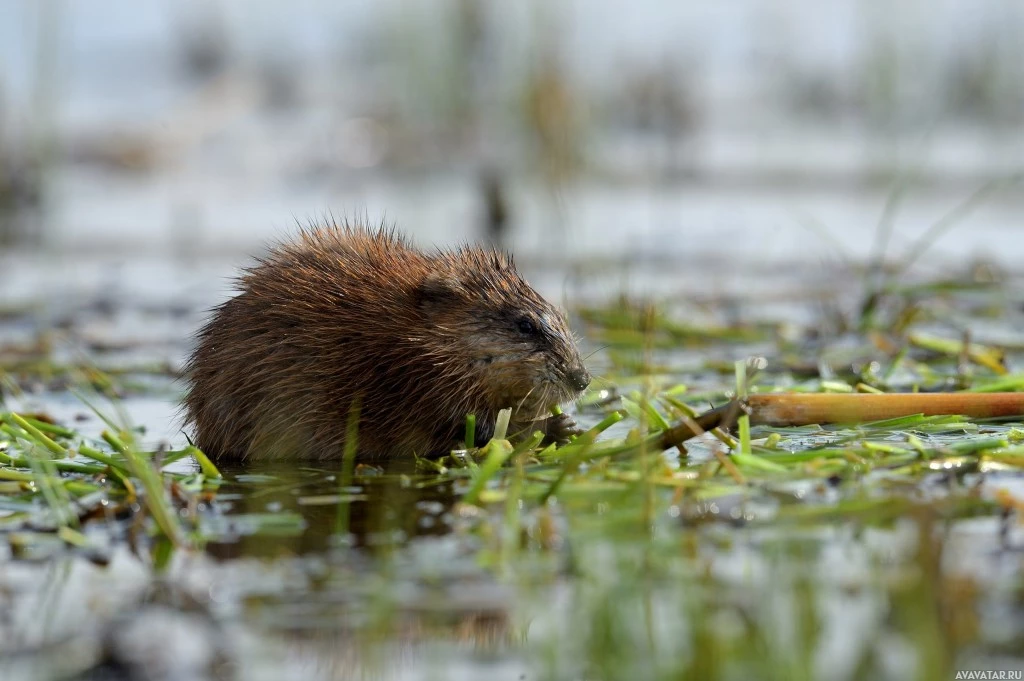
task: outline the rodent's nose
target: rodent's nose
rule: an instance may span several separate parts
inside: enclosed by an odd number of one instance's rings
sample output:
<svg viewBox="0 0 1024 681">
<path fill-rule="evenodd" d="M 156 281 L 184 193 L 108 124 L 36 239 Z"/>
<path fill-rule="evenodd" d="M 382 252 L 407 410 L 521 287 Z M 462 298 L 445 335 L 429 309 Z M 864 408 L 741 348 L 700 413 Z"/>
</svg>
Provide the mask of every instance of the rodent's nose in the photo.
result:
<svg viewBox="0 0 1024 681">
<path fill-rule="evenodd" d="M 581 366 L 581 367 L 567 371 L 566 377 L 570 385 L 577 390 L 581 391 L 587 388 L 592 378 L 586 368 Z"/>
</svg>

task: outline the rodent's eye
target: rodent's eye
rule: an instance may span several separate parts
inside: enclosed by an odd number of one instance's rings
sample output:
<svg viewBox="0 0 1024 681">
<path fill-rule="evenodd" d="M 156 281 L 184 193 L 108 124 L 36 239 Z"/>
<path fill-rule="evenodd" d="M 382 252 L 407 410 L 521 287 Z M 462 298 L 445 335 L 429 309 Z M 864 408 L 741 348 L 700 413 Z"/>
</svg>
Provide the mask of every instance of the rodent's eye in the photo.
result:
<svg viewBox="0 0 1024 681">
<path fill-rule="evenodd" d="M 517 327 L 520 333 L 527 335 L 534 335 L 537 331 L 537 329 L 533 322 L 527 317 L 522 317 L 517 322 Z"/>
</svg>

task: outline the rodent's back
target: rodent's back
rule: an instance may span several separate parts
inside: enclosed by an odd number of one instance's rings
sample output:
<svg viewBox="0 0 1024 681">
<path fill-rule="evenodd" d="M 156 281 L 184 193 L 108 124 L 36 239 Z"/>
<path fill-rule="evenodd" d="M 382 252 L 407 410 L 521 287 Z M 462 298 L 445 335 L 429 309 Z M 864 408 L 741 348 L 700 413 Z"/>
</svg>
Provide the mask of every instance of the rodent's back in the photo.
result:
<svg viewBox="0 0 1024 681">
<path fill-rule="evenodd" d="M 304 230 L 296 241 L 278 247 L 239 278 L 239 294 L 218 307 L 200 333 L 187 370 L 190 386 L 184 403 L 187 420 L 194 425 L 196 446 L 218 458 L 338 458 L 343 452 L 347 417 L 357 403 L 359 411 L 358 451 L 362 457 L 383 457 L 446 451 L 462 432 L 466 413 L 473 412 L 486 429 L 500 408 L 513 407 L 524 422 L 541 417 L 543 409 L 579 391 L 556 384 L 572 371 L 576 385 L 585 373 L 563 318 L 520 278 L 509 258 L 497 253 L 472 248 L 427 255 L 413 248 L 395 232 L 332 225 Z M 537 321 L 537 337 L 524 344 L 520 326 L 527 317 Z"/>
</svg>

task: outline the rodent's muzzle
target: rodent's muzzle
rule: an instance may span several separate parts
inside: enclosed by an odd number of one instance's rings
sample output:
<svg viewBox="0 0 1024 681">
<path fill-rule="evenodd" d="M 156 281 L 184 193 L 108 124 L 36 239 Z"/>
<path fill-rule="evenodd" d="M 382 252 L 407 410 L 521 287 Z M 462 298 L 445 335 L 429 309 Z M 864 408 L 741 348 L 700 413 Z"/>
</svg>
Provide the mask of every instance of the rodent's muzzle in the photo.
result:
<svg viewBox="0 0 1024 681">
<path fill-rule="evenodd" d="M 577 391 L 582 391 L 587 388 L 591 380 L 591 376 L 584 366 L 567 371 L 565 375 L 567 383 Z"/>
</svg>

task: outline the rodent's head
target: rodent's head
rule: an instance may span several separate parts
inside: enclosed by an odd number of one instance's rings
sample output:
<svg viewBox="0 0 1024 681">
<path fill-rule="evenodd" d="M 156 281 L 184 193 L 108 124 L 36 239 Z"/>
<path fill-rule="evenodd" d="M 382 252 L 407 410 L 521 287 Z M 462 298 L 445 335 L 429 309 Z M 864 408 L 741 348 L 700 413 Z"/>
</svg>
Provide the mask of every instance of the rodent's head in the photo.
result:
<svg viewBox="0 0 1024 681">
<path fill-rule="evenodd" d="M 441 253 L 432 260 L 440 266 L 420 283 L 417 290 L 418 300 L 431 341 L 429 349 L 444 365 L 453 360 L 465 364 L 457 368 L 479 377 L 491 407 L 495 409 L 510 407 L 519 418 L 543 418 L 552 405 L 572 400 L 586 388 L 591 378 L 583 363 L 574 337 L 562 312 L 543 299 L 517 272 L 510 257 L 502 253 L 469 248 L 451 253 Z"/>
</svg>

